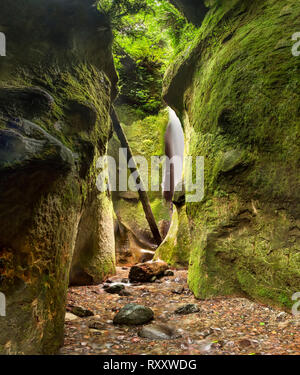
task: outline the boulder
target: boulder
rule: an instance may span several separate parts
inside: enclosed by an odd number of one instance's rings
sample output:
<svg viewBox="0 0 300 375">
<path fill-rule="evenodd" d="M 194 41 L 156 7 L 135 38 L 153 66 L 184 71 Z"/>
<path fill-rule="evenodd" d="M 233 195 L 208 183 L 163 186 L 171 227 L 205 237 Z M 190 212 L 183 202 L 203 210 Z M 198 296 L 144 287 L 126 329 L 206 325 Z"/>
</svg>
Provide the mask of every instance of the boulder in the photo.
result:
<svg viewBox="0 0 300 375">
<path fill-rule="evenodd" d="M 129 325 L 140 325 L 145 324 L 149 322 L 154 318 L 154 314 L 152 310 L 150 308 L 140 305 L 132 303 L 133 304 L 128 304 L 123 307 L 117 314 L 114 318 L 113 321 L 114 324 Z"/>
<path fill-rule="evenodd" d="M 148 282 L 154 279 L 154 277 L 156 278 L 163 275 L 164 273 L 168 268 L 168 264 L 164 262 L 160 261 L 153 261 L 155 262 L 150 262 L 134 265 L 136 266 L 131 267 L 129 275 L 129 280 L 132 282 Z"/>
</svg>

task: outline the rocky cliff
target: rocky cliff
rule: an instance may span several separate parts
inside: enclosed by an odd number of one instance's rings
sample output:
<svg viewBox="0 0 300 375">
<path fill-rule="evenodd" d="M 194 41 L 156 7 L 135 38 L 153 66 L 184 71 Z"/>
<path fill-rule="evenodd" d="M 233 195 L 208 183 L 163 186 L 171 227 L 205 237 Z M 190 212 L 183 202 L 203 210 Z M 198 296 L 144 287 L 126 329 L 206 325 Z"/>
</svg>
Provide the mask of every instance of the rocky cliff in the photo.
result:
<svg viewBox="0 0 300 375">
<path fill-rule="evenodd" d="M 189 286 L 197 297 L 204 298 L 218 295 L 241 294 L 289 308 L 292 304 L 291 296 L 300 289 L 300 274 L 299 159 L 300 87 L 299 83 L 300 59 L 292 55 L 292 35 L 300 29 L 300 6 L 296 1 L 270 0 L 223 0 L 213 2 L 199 30 L 197 38 L 168 70 L 165 80 L 164 95 L 166 102 L 176 110 L 184 124 L 188 155 L 205 156 L 205 198 L 199 203 L 188 203 L 185 207 L 192 239 L 190 247 Z"/>
<path fill-rule="evenodd" d="M 71 284 L 88 284 L 100 281 L 115 270 L 113 217 L 110 197 L 105 193 L 99 193 L 96 188 L 96 162 L 99 156 L 105 155 L 111 127 L 109 112 L 112 99 L 115 95 L 117 78 L 114 68 L 111 51 L 112 36 L 109 21 L 92 6 L 93 1 L 75 0 L 27 0 L 1 3 L 0 31 L 6 34 L 8 56 L 0 58 L 0 263 L 1 280 L 0 291 L 6 295 L 6 317 L 0 317 L 0 353 L 21 354 L 54 354 L 62 343 L 66 294 L 71 264 Z"/>
</svg>

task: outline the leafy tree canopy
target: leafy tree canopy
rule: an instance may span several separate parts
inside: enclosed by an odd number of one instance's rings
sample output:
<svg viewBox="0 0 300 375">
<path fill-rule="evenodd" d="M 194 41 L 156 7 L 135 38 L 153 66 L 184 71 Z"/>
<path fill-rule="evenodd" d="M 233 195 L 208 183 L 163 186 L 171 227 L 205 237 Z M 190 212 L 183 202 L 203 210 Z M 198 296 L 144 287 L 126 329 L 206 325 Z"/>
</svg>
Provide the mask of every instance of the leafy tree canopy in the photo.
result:
<svg viewBox="0 0 300 375">
<path fill-rule="evenodd" d="M 157 113 L 162 106 L 161 96 L 163 75 L 167 66 L 177 53 L 187 46 L 189 42 L 193 40 L 196 30 L 177 9 L 166 0 L 101 0 L 98 4 L 99 10 L 109 16 L 115 35 L 113 48 L 116 66 L 119 73 L 120 81 L 121 100 L 147 113 Z"/>
</svg>

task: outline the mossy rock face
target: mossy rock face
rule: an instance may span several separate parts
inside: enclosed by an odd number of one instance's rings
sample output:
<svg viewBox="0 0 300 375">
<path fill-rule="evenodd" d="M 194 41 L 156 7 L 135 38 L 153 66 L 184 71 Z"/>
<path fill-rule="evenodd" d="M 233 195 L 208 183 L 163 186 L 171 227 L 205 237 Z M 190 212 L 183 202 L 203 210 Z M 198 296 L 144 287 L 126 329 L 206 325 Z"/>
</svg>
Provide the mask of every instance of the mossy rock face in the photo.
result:
<svg viewBox="0 0 300 375">
<path fill-rule="evenodd" d="M 184 123 L 188 155 L 205 156 L 205 198 L 197 204 L 187 203 L 186 209 L 191 236 L 191 254 L 189 272 L 189 285 L 197 297 L 204 298 L 219 295 L 242 294 L 290 309 L 293 302 L 290 297 L 300 289 L 299 222 L 299 159 L 300 87 L 299 83 L 300 59 L 293 56 L 291 52 L 293 43 L 291 37 L 300 26 L 300 4 L 293 1 L 271 0 L 246 2 L 241 0 L 217 1 L 207 15 L 193 42 L 168 70 L 165 80 L 164 96 L 169 105 L 176 109 Z"/>
<path fill-rule="evenodd" d="M 191 239 L 189 231 L 188 219 L 186 213 L 186 207 L 184 206 L 176 208 L 176 206 L 174 206 L 172 219 L 170 228 L 166 237 L 163 242 L 156 251 L 154 259 L 159 259 L 163 260 L 169 264 L 170 266 L 180 268 L 188 266 L 189 262 L 190 252 L 190 243 Z"/>
<path fill-rule="evenodd" d="M 0 292 L 6 295 L 6 317 L 0 317 L 0 354 L 55 354 L 63 342 L 63 336 L 66 296 L 73 254 L 75 249 L 74 264 L 84 271 L 94 283 L 115 272 L 113 218 L 110 197 L 96 190 L 97 169 L 96 164 L 98 157 L 105 155 L 111 127 L 109 112 L 112 99 L 115 95 L 116 75 L 112 61 L 111 47 L 112 35 L 108 20 L 92 7 L 93 1 L 77 0 L 60 1 L 56 0 L 25 1 L 18 0 L 1 5 L 0 20 L 0 32 L 5 32 L 7 39 L 7 57 L 0 59 L 0 274 Z M 88 228 L 84 220 L 93 224 Z"/>
</svg>

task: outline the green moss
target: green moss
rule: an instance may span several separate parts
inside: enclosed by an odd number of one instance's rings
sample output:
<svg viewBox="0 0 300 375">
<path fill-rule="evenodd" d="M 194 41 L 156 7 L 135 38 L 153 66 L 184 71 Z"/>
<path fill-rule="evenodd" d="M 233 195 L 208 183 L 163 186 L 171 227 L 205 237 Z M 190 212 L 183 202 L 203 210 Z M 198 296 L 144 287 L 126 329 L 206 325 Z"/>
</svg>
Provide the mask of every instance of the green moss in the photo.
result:
<svg viewBox="0 0 300 375">
<path fill-rule="evenodd" d="M 185 207 L 178 208 L 174 207 L 171 225 L 167 236 L 163 242 L 157 250 L 155 255 L 155 259 L 161 259 L 168 263 L 170 266 L 180 268 L 187 266 L 189 262 L 190 250 L 190 236 L 189 232 L 188 221 L 185 210 Z"/>
<path fill-rule="evenodd" d="M 289 308 L 292 294 L 300 289 L 299 234 L 299 196 L 299 114 L 300 87 L 299 82 L 300 60 L 291 55 L 291 36 L 299 26 L 300 6 L 292 1 L 251 1 L 232 0 L 219 2 L 211 9 L 198 32 L 198 36 L 188 50 L 182 53 L 169 69 L 165 81 L 164 95 L 168 103 L 177 109 L 184 123 L 187 142 L 187 155 L 205 156 L 205 197 L 201 203 L 187 205 L 186 209 L 191 230 L 191 253 L 189 273 L 189 285 L 197 297 L 205 298 L 216 295 L 241 294 Z"/>
</svg>

